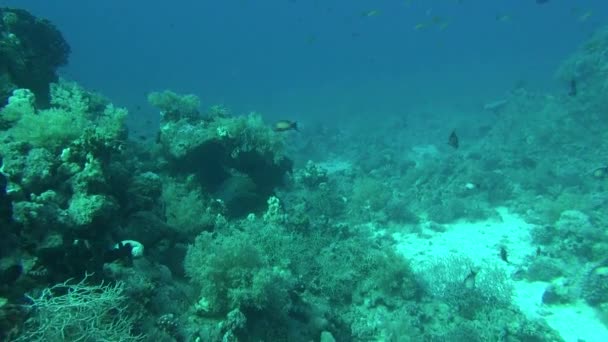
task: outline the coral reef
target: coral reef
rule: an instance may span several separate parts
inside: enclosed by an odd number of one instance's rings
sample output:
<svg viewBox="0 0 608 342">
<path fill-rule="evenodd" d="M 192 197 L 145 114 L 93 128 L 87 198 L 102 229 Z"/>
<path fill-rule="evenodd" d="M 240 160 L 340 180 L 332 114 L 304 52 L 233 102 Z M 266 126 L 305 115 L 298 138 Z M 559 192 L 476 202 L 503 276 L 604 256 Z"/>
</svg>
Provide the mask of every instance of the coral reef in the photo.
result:
<svg viewBox="0 0 608 342">
<path fill-rule="evenodd" d="M 408 128 L 401 118 L 380 123 L 377 130 L 317 127 L 309 132 L 274 132 L 259 113 L 238 115 L 219 105 L 204 109 L 198 96 L 167 91 L 150 93 L 147 100 L 160 111 L 157 141 L 130 140 L 126 126 L 127 111 L 72 82 L 56 79 L 55 68 L 65 63 L 70 49 L 53 26 L 20 10 L 0 9 L 0 77 L 5 88 L 0 89 L 0 223 L 4 235 L 0 242 L 0 340 L 75 339 L 190 341 L 561 341 L 561 337 L 541 318 L 531 319 L 516 304 L 516 283 L 541 283 L 542 310 L 582 302 L 608 316 L 608 238 L 606 234 L 608 191 L 603 165 L 591 165 L 607 148 L 604 92 L 608 36 L 603 29 L 560 67 L 559 76 L 563 81 L 577 80 L 581 96 L 546 95 L 518 87 L 484 109 L 500 115 L 490 127 L 470 128 L 466 133 L 470 139 L 456 150 L 428 141 L 436 128 L 424 126 L 395 134 Z M 501 239 L 494 255 L 477 259 L 455 253 L 439 256 L 433 237 L 444 237 L 467 221 L 484 222 L 483 234 Z M 503 206 L 525 218 L 527 246 L 507 251 L 513 231 L 493 232 L 491 222 L 503 220 Z M 402 244 L 412 237 L 424 242 L 420 254 L 406 254 Z M 20 63 L 36 66 L 26 71 Z"/>
</svg>

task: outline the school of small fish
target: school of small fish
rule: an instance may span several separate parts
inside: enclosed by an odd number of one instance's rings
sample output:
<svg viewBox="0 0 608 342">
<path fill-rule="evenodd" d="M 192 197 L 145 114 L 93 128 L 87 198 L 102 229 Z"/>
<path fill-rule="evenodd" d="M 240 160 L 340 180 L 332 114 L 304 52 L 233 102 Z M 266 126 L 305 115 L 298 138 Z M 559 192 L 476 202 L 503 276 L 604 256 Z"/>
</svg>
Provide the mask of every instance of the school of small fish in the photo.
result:
<svg viewBox="0 0 608 342">
<path fill-rule="evenodd" d="M 435 29 L 439 31 L 447 30 L 451 23 L 451 19 L 435 14 L 433 8 L 428 8 L 425 12 L 425 18 L 413 24 L 411 28 L 415 31 L 421 31 L 431 29 Z M 594 11 L 577 7 L 573 7 L 570 11 L 573 18 L 579 22 L 583 23 L 588 21 L 593 16 Z M 495 13 L 495 21 L 502 23 L 509 23 L 513 21 L 517 18 L 516 14 L 505 12 L 503 13 Z M 381 9 L 375 8 L 371 8 L 361 12 L 360 16 L 363 18 L 372 18 L 381 16 L 383 13 Z M 534 1 L 538 5 L 545 5 L 550 3 L 550 0 L 530 0 L 530 2 Z M 314 43 L 317 39 L 317 35 L 310 35 L 306 40 L 308 44 Z M 416 1 L 412 0 L 404 0 L 402 3 L 404 7 L 408 8 Z M 452 0 L 458 4 L 464 4 L 467 0 Z M 360 36 L 360 32 L 354 32 L 351 37 L 355 38 Z M 423 0 L 418 0 L 420 4 Z M 328 8 L 328 12 L 331 12 Z"/>
</svg>

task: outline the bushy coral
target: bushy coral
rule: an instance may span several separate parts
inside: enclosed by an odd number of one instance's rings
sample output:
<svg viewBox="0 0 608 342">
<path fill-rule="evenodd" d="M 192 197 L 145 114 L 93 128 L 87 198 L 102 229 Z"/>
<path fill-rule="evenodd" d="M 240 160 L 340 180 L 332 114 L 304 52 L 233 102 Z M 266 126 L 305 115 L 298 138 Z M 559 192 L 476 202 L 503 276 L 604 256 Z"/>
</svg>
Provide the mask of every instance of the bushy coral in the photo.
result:
<svg viewBox="0 0 608 342">
<path fill-rule="evenodd" d="M 252 225 L 244 231 L 233 229 L 217 234 L 205 232 L 197 237 L 194 245 L 189 248 L 185 261 L 186 272 L 201 288 L 201 297 L 198 308 L 202 314 L 211 315 L 222 314 L 234 309 L 268 310 L 274 315 L 284 315 L 289 309 L 291 302 L 289 294 L 296 283 L 288 267 L 287 250 L 293 242 L 278 226 L 271 225 L 265 226 Z"/>
<path fill-rule="evenodd" d="M 167 223 L 177 231 L 193 237 L 205 230 L 211 230 L 222 216 L 224 210 L 221 202 L 217 202 L 206 196 L 191 182 L 180 182 L 176 180 L 167 180 L 163 185 L 161 198 Z"/>
<path fill-rule="evenodd" d="M 229 116 L 223 110 L 221 116 L 213 112 L 207 116 L 200 116 L 197 110 L 196 115 L 192 114 L 193 109 L 180 103 L 187 100 L 180 100 L 174 105 L 178 107 L 168 109 L 164 107 L 164 101 L 159 103 L 157 98 L 153 103 L 163 110 L 170 110 L 181 113 L 187 113 L 177 115 L 175 119 L 165 121 L 161 125 L 161 133 L 160 140 L 163 146 L 172 158 L 181 159 L 188 157 L 194 151 L 204 150 L 204 146 L 216 144 L 222 154 L 226 154 L 233 159 L 238 159 L 240 154 L 251 152 L 257 153 L 272 160 L 282 157 L 283 138 L 266 125 L 259 114 L 253 113 L 243 116 Z"/>
<path fill-rule="evenodd" d="M 420 288 L 408 262 L 392 251 L 391 247 L 358 230 L 348 231 L 347 226 L 341 231 L 318 231 L 308 232 L 304 235 L 295 234 L 275 223 L 268 223 L 251 215 L 247 219 L 241 220 L 237 226 L 225 227 L 215 231 L 202 233 L 188 249 L 184 265 L 187 274 L 201 290 L 201 294 L 193 309 L 200 315 L 206 317 L 221 317 L 231 310 L 237 309 L 244 313 L 252 325 L 247 327 L 247 336 L 261 336 L 278 338 L 287 332 L 277 327 L 289 322 L 294 315 L 300 317 L 298 333 L 301 339 L 317 336 L 321 330 L 328 327 L 327 316 L 334 315 L 333 311 L 347 310 L 353 305 L 369 308 L 386 308 L 392 310 L 418 298 Z M 344 316 L 336 319 L 349 321 L 356 318 Z M 263 326 L 274 327 L 269 331 L 261 331 Z"/>
<path fill-rule="evenodd" d="M 200 107 L 200 100 L 197 96 L 192 94 L 180 95 L 168 90 L 161 92 L 153 92 L 148 95 L 148 102 L 161 110 L 161 117 L 165 122 L 172 121 L 177 121 L 181 119 L 197 119 L 200 115 L 199 111 Z"/>
<path fill-rule="evenodd" d="M 407 261 L 401 256 L 396 254 L 389 248 L 384 249 L 379 246 L 370 246 L 369 238 L 363 234 L 343 239 L 338 243 L 324 247 L 317 253 L 316 262 L 322 266 L 315 282 L 312 286 L 332 302 L 338 305 L 345 305 L 355 303 L 371 306 L 384 305 L 392 307 L 405 300 L 411 300 L 418 295 L 418 285 Z"/>
<path fill-rule="evenodd" d="M 264 123 L 261 116 L 257 113 L 250 113 L 245 116 L 236 117 L 231 120 L 225 118 L 220 120 L 218 129 L 225 128 L 227 135 L 234 141 L 230 155 L 234 158 L 238 157 L 240 153 L 255 152 L 265 156 L 271 156 L 276 162 L 283 152 L 284 142 L 283 137 L 272 130 L 271 127 Z"/>
<path fill-rule="evenodd" d="M 281 192 L 281 196 L 287 204 L 294 204 L 285 209 L 288 210 L 287 221 L 302 231 L 310 225 L 315 226 L 322 226 L 334 220 L 340 220 L 345 217 L 348 201 L 348 196 L 351 191 L 350 183 L 348 179 L 339 173 L 335 173 L 330 176 L 325 168 L 309 160 L 304 168 L 296 170 L 289 191 Z"/>
<path fill-rule="evenodd" d="M 34 112 L 23 113 L 21 119 L 7 132 L 15 139 L 21 141 L 25 141 L 36 147 L 47 147 L 53 149 L 66 145 L 80 136 L 87 126 L 87 122 L 81 113 L 77 112 L 66 111 L 54 108 Z"/>
<path fill-rule="evenodd" d="M 80 138 L 92 148 L 97 144 L 106 145 L 120 139 L 125 131 L 124 123 L 127 113 L 126 109 L 118 108 L 106 102 L 98 96 L 87 92 L 79 86 L 74 83 L 64 81 L 51 86 L 51 108 L 38 110 L 32 106 L 31 94 L 23 91 L 14 93 L 15 100 L 9 100 L 10 105 L 3 109 L 3 115 L 15 121 L 5 134 L 13 140 L 26 142 L 36 147 L 42 147 L 54 150 L 66 146 Z"/>
<path fill-rule="evenodd" d="M 380 179 L 368 176 L 357 177 L 353 185 L 353 192 L 349 202 L 352 207 L 353 212 L 366 211 L 380 211 L 391 198 L 392 192 L 388 185 Z"/>
<path fill-rule="evenodd" d="M 59 109 L 64 111 L 77 113 L 82 116 L 91 111 L 94 104 L 90 95 L 80 86 L 76 83 L 62 80 L 60 83 L 54 83 L 50 85 L 51 95 L 51 104 L 53 108 Z"/>
</svg>

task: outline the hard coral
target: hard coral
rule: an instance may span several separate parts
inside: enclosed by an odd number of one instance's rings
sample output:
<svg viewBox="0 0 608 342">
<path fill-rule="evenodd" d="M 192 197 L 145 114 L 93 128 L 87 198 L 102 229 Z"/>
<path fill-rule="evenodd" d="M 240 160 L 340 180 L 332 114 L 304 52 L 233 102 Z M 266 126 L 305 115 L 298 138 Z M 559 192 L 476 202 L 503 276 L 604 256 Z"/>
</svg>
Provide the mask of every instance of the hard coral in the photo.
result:
<svg viewBox="0 0 608 342">
<path fill-rule="evenodd" d="M 38 105 L 45 107 L 50 103 L 49 90 L 49 84 L 57 80 L 56 69 L 68 62 L 70 47 L 61 34 L 52 23 L 44 19 L 37 18 L 25 10 L 20 9 L 0 8 L 0 16 L 2 20 L 0 24 L 0 70 L 6 70 L 5 86 L 0 91 L 0 104 L 4 104 L 9 96 L 11 91 L 16 88 L 27 88 L 35 93 Z"/>
<path fill-rule="evenodd" d="M 0 128 L 7 128 L 11 126 L 23 116 L 23 113 L 30 113 L 35 112 L 35 96 L 29 89 L 15 89 L 12 94 L 8 99 L 8 104 L 0 110 Z"/>
<path fill-rule="evenodd" d="M 203 188 L 216 198 L 239 199 L 228 204 L 230 208 L 240 208 L 232 213 L 236 216 L 241 216 L 264 208 L 265 202 L 273 193 L 274 189 L 282 184 L 285 173 L 291 171 L 291 161 L 283 155 L 283 138 L 264 123 L 260 115 L 253 113 L 246 116 L 229 116 L 224 109 L 215 106 L 208 116 L 199 116 L 191 102 L 170 92 L 160 94 L 154 93 L 150 96 L 151 103 L 160 107 L 166 117 L 161 126 L 159 140 L 171 171 L 178 175 L 195 176 Z M 243 191 L 237 196 L 227 196 L 226 189 L 234 188 L 235 184 L 243 185 Z M 164 103 L 165 97 L 176 98 L 178 102 L 171 105 Z"/>
</svg>

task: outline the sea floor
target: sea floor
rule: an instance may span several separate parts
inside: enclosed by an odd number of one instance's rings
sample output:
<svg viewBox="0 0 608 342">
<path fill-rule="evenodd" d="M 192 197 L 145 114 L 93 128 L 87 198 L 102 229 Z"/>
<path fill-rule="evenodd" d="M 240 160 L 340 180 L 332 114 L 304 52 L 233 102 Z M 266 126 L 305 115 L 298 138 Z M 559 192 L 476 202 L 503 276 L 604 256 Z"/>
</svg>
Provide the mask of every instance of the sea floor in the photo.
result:
<svg viewBox="0 0 608 342">
<path fill-rule="evenodd" d="M 392 233 L 397 242 L 397 249 L 411 262 L 414 269 L 421 267 L 431 259 L 455 254 L 468 257 L 479 262 L 503 263 L 508 272 L 514 273 L 525 261 L 536 253 L 536 247 L 532 245 L 530 234 L 531 225 L 518 216 L 509 212 L 506 208 L 497 208 L 498 218 L 477 222 L 461 222 L 445 225 L 445 231 L 441 232 L 425 228 L 420 234 L 411 234 Z M 575 342 L 579 341 L 592 342 L 608 341 L 608 327 L 601 322 L 595 310 L 582 301 L 574 304 L 564 305 L 546 305 L 542 303 L 542 296 L 549 283 L 543 282 L 530 282 L 523 280 L 514 280 L 515 293 L 514 301 L 526 315 L 532 318 L 542 318 L 568 342 Z M 502 261 L 499 254 L 500 246 L 505 246 L 509 253 L 509 266 Z"/>
</svg>

